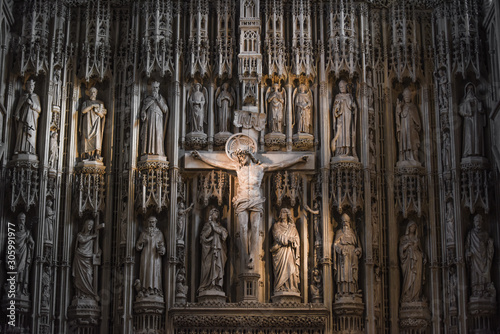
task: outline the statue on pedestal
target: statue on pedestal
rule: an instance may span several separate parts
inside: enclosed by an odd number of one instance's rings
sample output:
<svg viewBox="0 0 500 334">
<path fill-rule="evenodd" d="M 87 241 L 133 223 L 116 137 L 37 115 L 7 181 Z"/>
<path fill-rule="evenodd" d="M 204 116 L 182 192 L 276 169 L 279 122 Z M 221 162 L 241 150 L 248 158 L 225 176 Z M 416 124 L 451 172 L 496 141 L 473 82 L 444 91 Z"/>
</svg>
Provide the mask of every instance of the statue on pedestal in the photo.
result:
<svg viewBox="0 0 500 334">
<path fill-rule="evenodd" d="M 265 102 L 266 100 L 266 112 L 270 117 L 270 126 L 271 132 L 282 133 L 283 131 L 283 125 L 284 113 L 286 102 L 286 95 L 283 88 L 280 88 L 280 83 L 274 83 L 273 88 L 269 87 L 266 93 Z"/>
<path fill-rule="evenodd" d="M 401 302 L 416 302 L 421 301 L 422 288 L 425 281 L 424 267 L 426 262 L 425 255 L 420 244 L 420 240 L 418 236 L 417 225 L 414 221 L 409 221 L 407 225 L 405 234 L 400 238 L 399 251 L 401 266 L 403 277 L 403 282 L 401 292 Z"/>
<path fill-rule="evenodd" d="M 142 103 L 142 106 L 140 115 L 142 123 L 141 128 L 140 135 L 142 146 L 142 155 L 152 155 L 165 156 L 164 149 L 164 142 L 169 113 L 169 109 L 165 99 L 159 93 L 160 82 L 155 81 L 151 84 L 150 95 L 146 97 Z"/>
<path fill-rule="evenodd" d="M 207 108 L 206 104 L 208 97 L 207 90 L 200 83 L 196 83 L 190 96 L 188 100 L 190 113 L 188 119 L 188 123 L 191 123 L 192 129 L 193 132 L 204 133 L 204 125 L 207 121 L 206 122 L 207 114 Z"/>
<path fill-rule="evenodd" d="M 476 156 L 484 156 L 484 129 L 486 125 L 486 117 L 480 100 L 476 97 L 474 84 L 468 83 L 465 88 L 465 95 L 459 106 L 459 114 L 464 118 L 463 131 L 463 157 Z"/>
<path fill-rule="evenodd" d="M 216 93 L 216 98 L 218 110 L 218 114 L 217 121 L 219 128 L 219 132 L 230 132 L 229 127 L 231 123 L 232 111 L 234 104 L 234 94 L 232 94 L 231 89 L 228 83 L 224 83 L 222 86 L 222 90 L 218 89 Z"/>
<path fill-rule="evenodd" d="M 41 106 L 39 96 L 34 92 L 35 86 L 35 81 L 29 79 L 26 83 L 26 92 L 21 97 L 14 112 L 14 116 L 17 126 L 14 154 L 24 153 L 31 154 L 36 154 L 36 140 L 38 124 L 38 118 L 41 112 Z"/>
<path fill-rule="evenodd" d="M 491 269 L 494 252 L 494 248 L 493 239 L 489 237 L 488 232 L 484 229 L 483 222 L 483 217 L 478 213 L 474 218 L 474 226 L 469 233 L 466 238 L 465 252 L 466 262 L 469 268 L 472 297 L 480 297 L 495 298 L 496 294 L 495 288 L 491 279 Z"/>
<path fill-rule="evenodd" d="M 357 157 L 356 150 L 356 131 L 357 109 L 356 103 L 352 95 L 347 90 L 347 81 L 341 80 L 338 85 L 340 92 L 336 95 L 332 112 L 333 113 L 334 135 L 332 142 L 331 148 L 334 153 L 334 156 L 350 156 Z"/>
<path fill-rule="evenodd" d="M 90 99 L 83 102 L 81 109 L 82 118 L 81 129 L 84 141 L 83 146 L 83 153 L 82 155 L 83 159 L 92 160 L 102 160 L 101 153 L 104 130 L 105 118 L 107 112 L 102 101 L 96 100 L 98 90 L 94 87 L 89 90 L 90 96 L 89 94 Z"/>
<path fill-rule="evenodd" d="M 54 227 L 56 213 L 52 206 L 53 205 L 53 201 L 49 198 L 46 203 L 45 220 L 44 241 L 44 242 L 48 244 L 52 244 L 53 242 L 53 225 Z"/>
<path fill-rule="evenodd" d="M 397 140 L 399 144 L 399 162 L 406 161 L 419 162 L 418 156 L 418 152 L 420 145 L 419 133 L 421 129 L 421 123 L 418 109 L 411 101 L 412 94 L 410 88 L 405 88 L 403 92 L 403 101 L 397 99 L 396 114 L 396 122 Z"/>
<path fill-rule="evenodd" d="M 200 235 L 200 242 L 202 246 L 201 273 L 200 285 L 198 291 L 199 292 L 210 290 L 223 291 L 223 281 L 225 264 L 227 259 L 227 254 L 225 241 L 226 241 L 228 234 L 227 230 L 220 224 L 218 209 L 214 208 L 210 211 L 208 220 L 204 225 Z"/>
<path fill-rule="evenodd" d="M 300 237 L 295 225 L 291 210 L 286 208 L 281 209 L 279 220 L 274 225 L 272 229 L 272 234 L 274 242 L 270 250 L 272 255 L 274 274 L 274 292 L 299 292 L 300 272 Z"/>
<path fill-rule="evenodd" d="M 298 122 L 297 127 L 297 131 L 300 133 L 310 133 L 312 112 L 313 108 L 313 99 L 311 90 L 304 84 L 300 84 L 298 88 L 294 92 L 294 98 L 293 96 L 296 121 Z"/>
<path fill-rule="evenodd" d="M 26 213 L 20 212 L 17 218 L 17 223 L 15 235 L 15 265 L 17 272 L 15 283 L 16 281 L 16 292 L 27 297 L 29 283 L 30 269 L 33 255 L 34 243 L 31 233 L 26 227 Z M 7 259 L 6 260 L 7 263 L 12 262 Z M 16 271 L 16 270 L 8 270 L 11 271 Z"/>
<path fill-rule="evenodd" d="M 348 294 L 359 294 L 358 285 L 359 259 L 362 254 L 362 250 L 359 238 L 351 225 L 351 218 L 345 213 L 341 215 L 342 228 L 337 231 L 334 242 L 334 268 L 338 294 L 342 296 Z"/>
<path fill-rule="evenodd" d="M 177 218 L 176 235 L 176 239 L 177 243 L 183 244 L 184 242 L 184 237 L 186 225 L 186 222 L 187 216 L 194 206 L 194 202 L 187 208 L 185 208 L 184 201 L 183 203 L 182 201 L 178 203 Z"/>
<path fill-rule="evenodd" d="M 58 136 L 58 132 L 54 131 L 52 131 L 50 136 L 49 153 L 49 162 L 50 168 L 55 169 L 57 169 L 58 158 L 59 156 Z"/>
</svg>

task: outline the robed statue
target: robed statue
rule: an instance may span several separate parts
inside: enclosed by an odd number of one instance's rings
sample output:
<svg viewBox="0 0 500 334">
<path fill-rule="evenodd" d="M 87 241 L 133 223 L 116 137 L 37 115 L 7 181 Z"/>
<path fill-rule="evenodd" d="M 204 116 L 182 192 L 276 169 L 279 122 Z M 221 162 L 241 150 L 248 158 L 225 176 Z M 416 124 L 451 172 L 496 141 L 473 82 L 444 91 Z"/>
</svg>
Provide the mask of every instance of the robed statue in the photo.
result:
<svg viewBox="0 0 500 334">
<path fill-rule="evenodd" d="M 216 121 L 218 125 L 218 132 L 230 132 L 230 127 L 233 107 L 235 102 L 234 97 L 234 90 L 230 87 L 228 83 L 224 83 L 221 88 L 218 89 L 216 93 L 216 102 L 218 111 Z"/>
<path fill-rule="evenodd" d="M 399 247 L 399 252 L 401 267 L 403 278 L 403 282 L 401 290 L 401 302 L 416 302 L 421 301 L 422 290 L 425 279 L 425 269 L 426 259 L 419 239 L 417 225 L 414 221 L 409 221 L 406 228 L 405 234 L 400 238 Z"/>
<path fill-rule="evenodd" d="M 270 126 L 271 132 L 276 133 L 283 133 L 284 112 L 286 109 L 286 95 L 284 89 L 280 87 L 280 83 L 275 83 L 272 88 L 270 86 L 266 93 L 265 100 L 266 114 L 267 112 L 270 122 Z"/>
<path fill-rule="evenodd" d="M 411 101 L 412 93 L 409 88 L 405 88 L 403 92 L 403 101 L 397 99 L 396 114 L 396 125 L 397 139 L 399 146 L 399 162 L 407 161 L 419 163 L 418 152 L 420 145 L 420 138 L 419 133 L 421 130 L 421 122 L 417 106 Z"/>
<path fill-rule="evenodd" d="M 207 89 L 200 84 L 201 83 L 196 83 L 192 89 L 190 95 L 188 99 L 188 123 L 191 123 L 192 132 L 200 133 L 204 133 L 204 124 L 207 123 L 207 114 L 208 96 Z"/>
<path fill-rule="evenodd" d="M 26 83 L 26 92 L 21 96 L 14 113 L 14 118 L 16 122 L 16 139 L 14 153 L 17 154 L 21 153 L 36 154 L 36 140 L 38 124 L 38 119 L 41 112 L 41 106 L 39 96 L 34 92 L 35 86 L 35 81 L 29 79 Z"/>
<path fill-rule="evenodd" d="M 357 104 L 352 94 L 347 91 L 347 81 L 341 80 L 338 85 L 339 89 L 339 93 L 336 95 L 332 111 L 333 121 L 334 137 L 332 141 L 331 149 L 335 156 L 348 156 L 357 157 L 356 148 L 356 133 L 357 111 Z"/>
<path fill-rule="evenodd" d="M 163 97 L 159 92 L 160 82 L 154 81 L 150 87 L 150 95 L 146 97 L 142 103 L 142 106 L 140 115 L 142 124 L 140 134 L 142 146 L 142 155 L 152 155 L 165 156 L 164 145 L 165 136 L 169 113 L 169 109 L 165 99 Z"/>
<path fill-rule="evenodd" d="M 83 137 L 83 159 L 90 160 L 101 160 L 101 154 L 104 131 L 105 119 L 107 112 L 102 101 L 96 99 L 98 91 L 94 86 L 89 91 L 89 100 L 84 101 L 81 108 L 82 119 L 81 130 Z"/>
<path fill-rule="evenodd" d="M 31 233 L 26 227 L 26 213 L 20 212 L 17 218 L 17 223 L 15 235 L 15 264 L 17 271 L 15 283 L 16 283 L 16 292 L 24 295 L 28 295 L 28 291 L 30 272 L 33 255 L 34 243 Z M 6 263 L 11 263 L 10 259 L 6 259 Z M 11 268 L 7 271 L 16 271 Z"/>
<path fill-rule="evenodd" d="M 293 98 L 294 104 L 293 103 L 295 119 L 294 117 L 294 123 L 297 123 L 297 131 L 300 133 L 311 133 L 311 120 L 313 108 L 313 97 L 311 91 L 306 84 L 300 84 L 298 88 L 296 88 L 293 94 Z"/>
<path fill-rule="evenodd" d="M 463 129 L 463 157 L 476 156 L 484 156 L 484 135 L 486 123 L 486 116 L 480 100 L 476 97 L 474 84 L 468 83 L 465 88 L 465 95 L 459 106 L 459 114 L 464 118 Z"/>
</svg>

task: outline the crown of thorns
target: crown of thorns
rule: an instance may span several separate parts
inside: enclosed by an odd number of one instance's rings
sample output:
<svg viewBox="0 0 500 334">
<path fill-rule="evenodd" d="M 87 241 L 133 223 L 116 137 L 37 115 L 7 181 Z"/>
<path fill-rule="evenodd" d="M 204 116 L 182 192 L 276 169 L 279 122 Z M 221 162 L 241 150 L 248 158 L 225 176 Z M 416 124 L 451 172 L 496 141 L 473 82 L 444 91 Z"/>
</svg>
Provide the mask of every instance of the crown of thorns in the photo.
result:
<svg viewBox="0 0 500 334">
<path fill-rule="evenodd" d="M 254 163 L 258 163 L 258 161 L 254 156 L 252 152 L 248 149 L 241 148 L 237 148 L 234 154 L 237 156 L 243 156 L 248 155 Z"/>
</svg>

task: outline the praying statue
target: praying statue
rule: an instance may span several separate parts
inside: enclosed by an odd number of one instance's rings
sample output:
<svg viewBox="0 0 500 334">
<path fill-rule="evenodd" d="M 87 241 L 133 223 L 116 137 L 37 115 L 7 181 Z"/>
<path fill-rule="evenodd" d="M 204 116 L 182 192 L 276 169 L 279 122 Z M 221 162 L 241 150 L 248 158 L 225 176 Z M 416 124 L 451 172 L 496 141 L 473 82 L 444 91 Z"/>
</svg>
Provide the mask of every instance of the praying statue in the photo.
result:
<svg viewBox="0 0 500 334">
<path fill-rule="evenodd" d="M 14 154 L 24 153 L 29 154 L 36 154 L 36 141 L 38 125 L 38 119 L 41 112 L 41 105 L 39 97 L 34 91 L 35 87 L 35 81 L 29 79 L 26 83 L 26 92 L 21 96 L 14 113 L 14 118 L 16 122 L 16 138 Z"/>
<path fill-rule="evenodd" d="M 280 89 L 280 83 L 275 83 L 272 88 L 268 88 L 265 99 L 267 109 L 270 119 L 270 124 L 271 132 L 276 133 L 283 133 L 283 123 L 285 106 L 286 102 L 286 98 L 285 93 L 283 88 Z"/>
<path fill-rule="evenodd" d="M 419 133 L 421 130 L 421 123 L 418 109 L 415 104 L 412 103 L 411 98 L 412 94 L 409 88 L 405 88 L 403 92 L 403 101 L 397 99 L 396 114 L 396 122 L 397 140 L 399 144 L 399 160 L 400 162 L 404 161 L 419 162 L 418 156 L 418 152 L 420 145 L 420 140 Z"/>
<path fill-rule="evenodd" d="M 102 160 L 101 156 L 101 152 L 104 132 L 105 116 L 107 112 L 102 101 L 96 100 L 98 91 L 95 87 L 89 89 L 90 99 L 83 102 L 81 109 L 82 118 L 81 129 L 84 141 L 83 144 L 83 151 L 82 158 L 88 160 Z"/>
<path fill-rule="evenodd" d="M 176 235 L 176 239 L 177 243 L 182 244 L 184 244 L 184 239 L 187 217 L 187 216 L 194 206 L 194 202 L 187 208 L 185 208 L 185 204 L 182 201 L 178 203 L 177 218 Z"/>
<path fill-rule="evenodd" d="M 164 146 L 164 142 L 169 113 L 169 109 L 165 99 L 163 97 L 159 92 L 160 83 L 156 81 L 153 81 L 150 87 L 150 95 L 145 98 L 143 102 L 140 115 L 142 123 L 141 128 L 140 135 L 142 146 L 142 155 L 152 155 L 165 156 Z"/>
<path fill-rule="evenodd" d="M 227 258 L 226 241 L 228 234 L 227 230 L 221 225 L 219 217 L 219 210 L 215 208 L 210 210 L 208 220 L 204 225 L 200 235 L 200 242 L 202 246 L 201 269 L 201 277 L 198 292 L 201 292 L 210 290 L 223 291 L 223 283 L 224 271 Z"/>
<path fill-rule="evenodd" d="M 481 101 L 475 96 L 475 88 L 472 83 L 468 83 L 465 88 L 465 96 L 459 106 L 459 114 L 464 118 L 463 129 L 463 157 L 476 156 L 484 156 L 484 135 L 486 123 L 486 117 L 485 112 L 483 109 Z"/>
<path fill-rule="evenodd" d="M 162 280 L 162 256 L 164 256 L 166 252 L 164 236 L 162 232 L 156 227 L 157 219 L 155 216 L 151 216 L 145 221 L 146 228 L 140 235 L 136 245 L 136 250 L 141 252 L 140 271 L 139 278 L 136 283 L 139 291 L 138 298 L 152 296 L 163 297 Z"/>
<path fill-rule="evenodd" d="M 272 255 L 272 259 L 274 274 L 274 292 L 299 292 L 300 272 L 300 237 L 293 218 L 291 210 L 287 208 L 283 208 L 280 212 L 279 220 L 273 225 L 272 234 L 274 242 L 270 250 Z"/>
<path fill-rule="evenodd" d="M 233 95 L 230 90 L 230 87 L 228 83 L 224 83 L 222 86 L 222 91 L 218 90 L 216 94 L 216 98 L 218 110 L 218 114 L 217 121 L 219 128 L 219 132 L 230 132 L 230 126 L 232 113 L 232 109 L 234 105 L 234 99 Z"/>
<path fill-rule="evenodd" d="M 341 217 L 342 228 L 336 232 L 334 242 L 334 267 L 338 293 L 340 296 L 350 294 L 355 294 L 359 293 L 358 288 L 359 260 L 362 254 L 362 250 L 358 235 L 356 233 L 351 225 L 351 219 L 348 214 L 344 213 Z"/>
<path fill-rule="evenodd" d="M 236 194 L 232 200 L 236 216 L 240 234 L 241 244 L 241 253 L 244 259 L 245 266 L 249 269 L 253 269 L 259 253 L 259 231 L 261 227 L 261 222 L 264 212 L 264 205 L 265 199 L 262 194 L 261 185 L 265 172 L 280 170 L 289 167 L 298 163 L 307 161 L 308 156 L 304 156 L 291 160 L 273 164 L 265 164 L 258 161 L 250 150 L 244 149 L 237 149 L 235 153 L 236 160 L 228 163 L 205 157 L 196 151 L 192 151 L 192 156 L 214 167 L 222 169 L 236 172 L 238 183 Z"/>
<path fill-rule="evenodd" d="M 401 292 L 401 302 L 414 302 L 421 301 L 422 290 L 425 279 L 425 267 L 426 261 L 424 252 L 423 252 L 418 234 L 417 225 L 414 221 L 409 221 L 407 225 L 405 234 L 400 238 L 399 247 L 399 252 L 403 281 Z"/>
<path fill-rule="evenodd" d="M 188 119 L 188 123 L 191 121 L 192 131 L 198 133 L 204 133 L 204 125 L 207 121 L 207 90 L 200 83 L 196 83 L 193 88 L 190 96 L 188 100 L 189 106 L 190 117 Z"/>
<path fill-rule="evenodd" d="M 304 84 L 300 84 L 298 88 L 294 91 L 294 106 L 296 115 L 295 115 L 297 123 L 297 131 L 300 133 L 311 133 L 311 121 L 313 106 L 313 102 L 312 93 L 310 89 Z"/>
<path fill-rule="evenodd" d="M 334 156 L 348 156 L 357 157 L 356 150 L 356 131 L 357 109 L 356 103 L 352 95 L 347 90 L 347 81 L 341 80 L 338 85 L 340 92 L 336 95 L 333 107 L 333 112 L 334 136 L 331 147 Z"/>
</svg>

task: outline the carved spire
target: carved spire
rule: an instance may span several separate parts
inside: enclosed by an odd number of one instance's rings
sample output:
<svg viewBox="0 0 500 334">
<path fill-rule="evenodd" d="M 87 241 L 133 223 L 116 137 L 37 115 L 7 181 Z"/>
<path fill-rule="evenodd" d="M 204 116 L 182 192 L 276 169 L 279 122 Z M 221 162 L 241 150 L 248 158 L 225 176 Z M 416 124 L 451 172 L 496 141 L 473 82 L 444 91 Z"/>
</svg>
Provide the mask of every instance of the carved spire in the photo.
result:
<svg viewBox="0 0 500 334">
<path fill-rule="evenodd" d="M 217 63 L 216 74 L 221 78 L 226 74 L 228 78 L 232 78 L 233 66 L 234 42 L 235 14 L 235 5 L 234 1 L 226 0 L 218 0 L 216 5 L 217 11 L 217 34 L 216 45 Z"/>
</svg>

